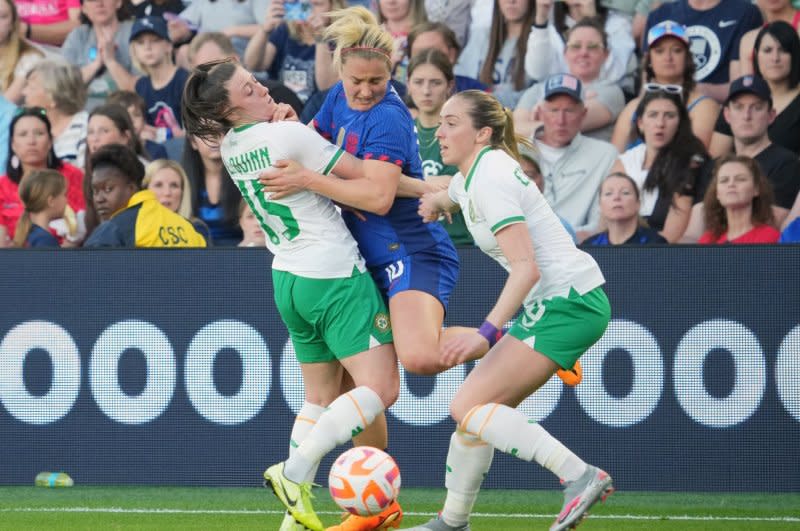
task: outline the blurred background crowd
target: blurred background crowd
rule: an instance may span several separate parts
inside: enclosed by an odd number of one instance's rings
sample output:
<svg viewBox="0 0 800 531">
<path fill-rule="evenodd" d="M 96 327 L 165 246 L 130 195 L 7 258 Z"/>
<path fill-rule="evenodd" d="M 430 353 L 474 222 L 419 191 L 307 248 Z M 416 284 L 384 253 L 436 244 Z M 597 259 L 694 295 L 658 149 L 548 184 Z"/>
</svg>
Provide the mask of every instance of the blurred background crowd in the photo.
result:
<svg viewBox="0 0 800 531">
<path fill-rule="evenodd" d="M 276 101 L 291 104 L 304 123 L 311 122 L 337 78 L 330 45 L 322 39 L 328 12 L 357 4 L 370 8 L 395 40 L 392 86 L 404 99 L 415 119 L 425 177 L 432 188 L 442 186 L 457 170 L 441 162 L 436 134 L 440 108 L 452 93 L 469 89 L 487 90 L 514 113 L 516 131 L 532 143 L 521 146 L 522 170 L 534 181 L 578 242 L 587 245 L 692 243 L 696 244 L 800 242 L 800 13 L 790 0 L 535 0 L 136 0 L 0 0 L 0 239 L 0 247 L 168 246 L 182 237 L 185 245 L 264 246 L 264 235 L 226 171 L 217 147 L 184 134 L 180 111 L 182 92 L 192 66 L 213 60 L 235 57 L 263 83 Z M 457 246 L 474 245 L 460 215 L 444 225 Z M 157 234 L 156 226 L 176 226 L 175 235 Z M 130 223 L 137 226 L 133 239 L 122 234 Z"/>
</svg>

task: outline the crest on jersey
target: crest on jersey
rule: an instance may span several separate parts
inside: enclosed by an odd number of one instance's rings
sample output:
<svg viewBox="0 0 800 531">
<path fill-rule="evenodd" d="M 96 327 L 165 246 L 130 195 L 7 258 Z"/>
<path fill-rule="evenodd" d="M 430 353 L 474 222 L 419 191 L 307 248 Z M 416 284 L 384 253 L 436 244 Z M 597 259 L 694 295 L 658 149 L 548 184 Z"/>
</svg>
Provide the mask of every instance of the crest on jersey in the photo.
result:
<svg viewBox="0 0 800 531">
<path fill-rule="evenodd" d="M 378 312 L 374 318 L 373 326 L 380 332 L 384 333 L 390 330 L 391 326 L 389 317 L 386 313 L 382 312 Z"/>
</svg>

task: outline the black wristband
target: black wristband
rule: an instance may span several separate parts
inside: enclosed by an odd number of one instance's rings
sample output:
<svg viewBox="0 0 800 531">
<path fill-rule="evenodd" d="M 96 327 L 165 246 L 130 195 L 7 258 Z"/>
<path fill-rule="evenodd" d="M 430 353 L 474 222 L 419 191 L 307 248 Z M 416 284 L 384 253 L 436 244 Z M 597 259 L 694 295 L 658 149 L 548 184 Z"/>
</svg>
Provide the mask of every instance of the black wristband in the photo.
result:
<svg viewBox="0 0 800 531">
<path fill-rule="evenodd" d="M 535 28 L 542 29 L 546 29 L 548 25 L 548 21 L 545 21 L 543 25 L 542 23 L 541 25 L 534 22 L 532 26 Z"/>
</svg>

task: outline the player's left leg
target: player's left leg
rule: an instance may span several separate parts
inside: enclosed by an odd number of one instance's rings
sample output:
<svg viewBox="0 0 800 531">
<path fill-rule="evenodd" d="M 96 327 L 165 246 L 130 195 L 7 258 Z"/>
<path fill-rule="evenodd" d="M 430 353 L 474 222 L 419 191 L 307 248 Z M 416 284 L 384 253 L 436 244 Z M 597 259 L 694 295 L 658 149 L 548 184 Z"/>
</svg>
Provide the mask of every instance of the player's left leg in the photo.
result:
<svg viewBox="0 0 800 531">
<path fill-rule="evenodd" d="M 512 327 L 510 331 L 469 375 L 451 403 L 451 413 L 462 429 L 477 436 L 497 449 L 527 461 L 535 461 L 558 476 L 565 485 L 565 501 L 558 518 L 551 529 L 561 530 L 577 524 L 592 505 L 613 492 L 612 481 L 608 474 L 586 463 L 537 423 L 528 419 L 514 408 L 526 397 L 543 385 L 559 367 L 569 367 L 602 336 L 610 318 L 610 307 L 601 287 L 582 295 L 572 292 L 566 297 L 557 297 L 543 302 L 542 307 L 529 309 Z M 531 348 L 534 338 L 537 350 Z"/>
</svg>

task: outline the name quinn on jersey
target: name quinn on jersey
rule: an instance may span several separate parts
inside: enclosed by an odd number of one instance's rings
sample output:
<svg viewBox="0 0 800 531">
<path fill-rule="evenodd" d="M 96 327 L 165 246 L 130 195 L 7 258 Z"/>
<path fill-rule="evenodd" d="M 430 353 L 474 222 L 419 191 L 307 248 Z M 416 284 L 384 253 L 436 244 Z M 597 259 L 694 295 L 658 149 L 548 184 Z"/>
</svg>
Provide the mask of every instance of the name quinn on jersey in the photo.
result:
<svg viewBox="0 0 800 531">
<path fill-rule="evenodd" d="M 259 172 L 272 166 L 268 148 L 261 147 L 256 149 L 248 151 L 242 154 L 229 157 L 226 162 L 226 166 L 230 172 L 244 175 L 255 172 Z"/>
</svg>

